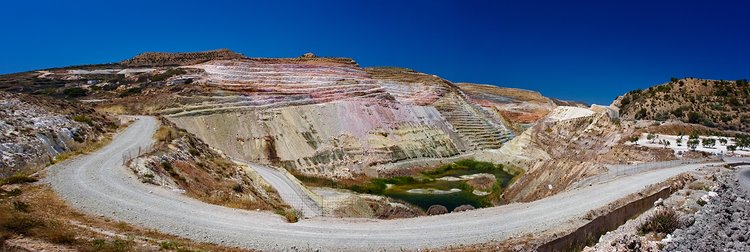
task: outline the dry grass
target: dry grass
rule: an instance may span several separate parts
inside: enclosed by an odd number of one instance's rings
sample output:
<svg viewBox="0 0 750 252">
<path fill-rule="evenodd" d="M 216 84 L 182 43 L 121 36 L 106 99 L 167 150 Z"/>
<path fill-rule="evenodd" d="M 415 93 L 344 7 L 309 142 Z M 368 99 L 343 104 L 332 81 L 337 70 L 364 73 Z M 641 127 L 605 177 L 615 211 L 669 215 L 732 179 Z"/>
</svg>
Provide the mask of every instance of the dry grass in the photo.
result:
<svg viewBox="0 0 750 252">
<path fill-rule="evenodd" d="M 104 107 L 99 107 L 95 108 L 96 111 L 102 113 L 106 113 L 120 115 L 127 114 L 127 111 L 125 107 L 121 105 L 114 105 L 110 106 Z"/>
<path fill-rule="evenodd" d="M 81 251 L 125 251 L 144 250 L 183 251 L 247 251 L 238 249 L 222 247 L 217 245 L 196 242 L 137 227 L 121 222 L 117 222 L 102 218 L 96 218 L 79 212 L 69 207 L 46 185 L 27 185 L 21 185 L 22 194 L 15 196 L 10 196 L 6 193 L 0 194 L 0 242 L 10 239 L 25 237 L 40 240 L 47 243 L 60 245 Z M 14 209 L 12 202 L 24 202 L 28 204 L 26 212 Z M 164 244 L 174 244 L 171 246 L 164 246 Z"/>
</svg>

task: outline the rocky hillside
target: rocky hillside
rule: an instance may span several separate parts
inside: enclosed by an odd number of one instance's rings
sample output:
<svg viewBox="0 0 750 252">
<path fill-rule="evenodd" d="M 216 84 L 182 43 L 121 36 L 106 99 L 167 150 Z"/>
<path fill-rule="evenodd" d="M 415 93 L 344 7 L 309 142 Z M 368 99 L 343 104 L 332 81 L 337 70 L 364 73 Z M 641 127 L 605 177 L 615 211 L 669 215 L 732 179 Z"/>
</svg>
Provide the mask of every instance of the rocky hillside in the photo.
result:
<svg viewBox="0 0 750 252">
<path fill-rule="evenodd" d="M 477 159 L 499 163 L 506 163 L 526 168 L 526 173 L 504 191 L 503 197 L 506 202 L 531 201 L 543 198 L 565 190 L 581 179 L 605 172 L 608 164 L 623 164 L 645 160 L 656 161 L 675 159 L 671 151 L 667 150 L 643 148 L 621 144 L 637 129 L 632 122 L 621 122 L 613 109 L 599 106 L 588 108 L 561 106 L 555 109 L 533 126 L 520 135 L 504 145 L 501 149 L 478 155 Z"/>
<path fill-rule="evenodd" d="M 48 97 L 0 92 L 0 177 L 5 177 L 17 172 L 26 172 L 65 158 L 69 153 L 87 148 L 90 144 L 101 141 L 107 132 L 113 132 L 119 123 L 112 118 L 96 112 L 90 107 L 80 103 L 54 99 Z"/>
<path fill-rule="evenodd" d="M 618 98 L 613 104 L 621 108 L 621 114 L 624 118 L 633 119 L 645 119 L 663 121 L 672 119 L 694 124 L 700 124 L 708 127 L 728 130 L 750 132 L 750 85 L 747 80 L 728 81 L 720 80 L 711 80 L 691 78 L 679 79 L 673 78 L 670 82 L 652 87 L 645 90 L 634 90 Z"/>
<path fill-rule="evenodd" d="M 129 161 L 128 165 L 143 182 L 157 185 L 184 192 L 189 196 L 211 203 L 238 208 L 256 210 L 254 209 L 270 210 L 283 208 L 283 204 L 275 191 L 251 169 L 242 165 L 232 162 L 228 157 L 212 149 L 206 144 L 195 136 L 176 127 L 173 123 L 163 119 L 162 125 L 155 135 L 157 142 L 152 150 Z"/>
</svg>

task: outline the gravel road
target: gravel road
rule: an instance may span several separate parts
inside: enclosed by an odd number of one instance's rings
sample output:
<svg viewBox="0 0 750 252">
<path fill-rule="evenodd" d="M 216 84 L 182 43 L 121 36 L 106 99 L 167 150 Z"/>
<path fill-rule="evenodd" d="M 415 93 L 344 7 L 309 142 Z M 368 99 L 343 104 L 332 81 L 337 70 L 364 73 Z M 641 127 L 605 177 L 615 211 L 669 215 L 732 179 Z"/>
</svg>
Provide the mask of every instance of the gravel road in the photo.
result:
<svg viewBox="0 0 750 252">
<path fill-rule="evenodd" d="M 742 186 L 746 189 L 746 191 L 750 193 L 750 166 L 745 166 L 745 168 L 738 173 L 739 181 Z"/>
<path fill-rule="evenodd" d="M 294 182 L 281 171 L 262 165 L 245 163 L 254 170 L 276 190 L 284 201 L 289 205 L 302 213 L 304 217 L 308 218 L 320 216 L 322 215 L 322 210 L 304 191 L 300 186 L 300 185 Z"/>
<path fill-rule="evenodd" d="M 612 181 L 562 193 L 538 201 L 443 215 L 394 220 L 342 219 L 320 217 L 303 220 L 297 223 L 286 223 L 282 217 L 271 213 L 237 210 L 204 203 L 166 189 L 141 183 L 131 172 L 122 166 L 121 156 L 126 152 L 150 145 L 158 123 L 153 117 L 139 117 L 137 121 L 113 139 L 112 143 L 97 152 L 49 167 L 47 180 L 61 197 L 72 206 L 94 215 L 124 221 L 163 232 L 196 240 L 226 245 L 275 251 L 301 250 L 348 251 L 363 251 L 432 248 L 495 241 L 550 229 L 558 229 L 583 224 L 582 216 L 591 209 L 598 208 L 627 195 L 686 171 L 697 169 L 706 164 L 693 164 L 657 170 L 618 179 Z"/>
</svg>

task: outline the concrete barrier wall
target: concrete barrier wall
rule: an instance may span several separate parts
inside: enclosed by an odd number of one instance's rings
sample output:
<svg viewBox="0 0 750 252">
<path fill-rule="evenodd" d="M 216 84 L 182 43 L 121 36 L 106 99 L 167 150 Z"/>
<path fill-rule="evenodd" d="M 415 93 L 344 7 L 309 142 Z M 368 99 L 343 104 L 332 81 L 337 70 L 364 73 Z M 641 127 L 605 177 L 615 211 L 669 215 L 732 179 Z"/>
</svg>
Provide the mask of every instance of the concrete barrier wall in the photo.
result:
<svg viewBox="0 0 750 252">
<path fill-rule="evenodd" d="M 599 237 L 609 231 L 616 229 L 630 219 L 640 214 L 653 207 L 654 202 L 661 198 L 668 198 L 673 192 L 671 187 L 666 187 L 651 195 L 629 203 L 605 215 L 596 218 L 587 224 L 581 227 L 569 234 L 544 244 L 536 249 L 541 252 L 556 251 L 580 251 L 583 247 L 595 244 L 599 239 Z"/>
</svg>

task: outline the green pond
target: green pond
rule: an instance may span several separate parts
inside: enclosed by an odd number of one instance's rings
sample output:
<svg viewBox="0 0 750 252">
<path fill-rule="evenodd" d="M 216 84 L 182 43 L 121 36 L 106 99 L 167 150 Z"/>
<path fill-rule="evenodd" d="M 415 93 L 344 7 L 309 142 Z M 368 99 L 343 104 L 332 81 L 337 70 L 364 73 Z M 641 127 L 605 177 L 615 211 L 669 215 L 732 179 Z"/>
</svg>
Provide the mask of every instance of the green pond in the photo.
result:
<svg viewBox="0 0 750 252">
<path fill-rule="evenodd" d="M 349 189 L 359 192 L 385 196 L 404 201 L 426 210 L 433 205 L 443 205 L 450 211 L 461 205 L 467 204 L 478 208 L 492 206 L 492 202 L 497 202 L 503 189 L 507 187 L 514 177 L 520 175 L 521 170 L 513 167 L 508 167 L 498 164 L 468 160 L 462 160 L 451 164 L 441 166 L 433 170 L 428 171 L 409 177 L 399 177 L 384 179 L 372 179 L 367 184 L 351 186 Z M 464 179 L 458 179 L 462 176 L 479 174 L 481 173 L 493 175 L 496 180 L 490 187 L 483 190 L 488 195 L 477 195 L 473 194 L 474 188 Z M 438 190 L 439 193 L 418 193 L 413 191 L 428 190 Z M 446 177 L 453 177 L 455 181 L 440 180 Z"/>
</svg>

